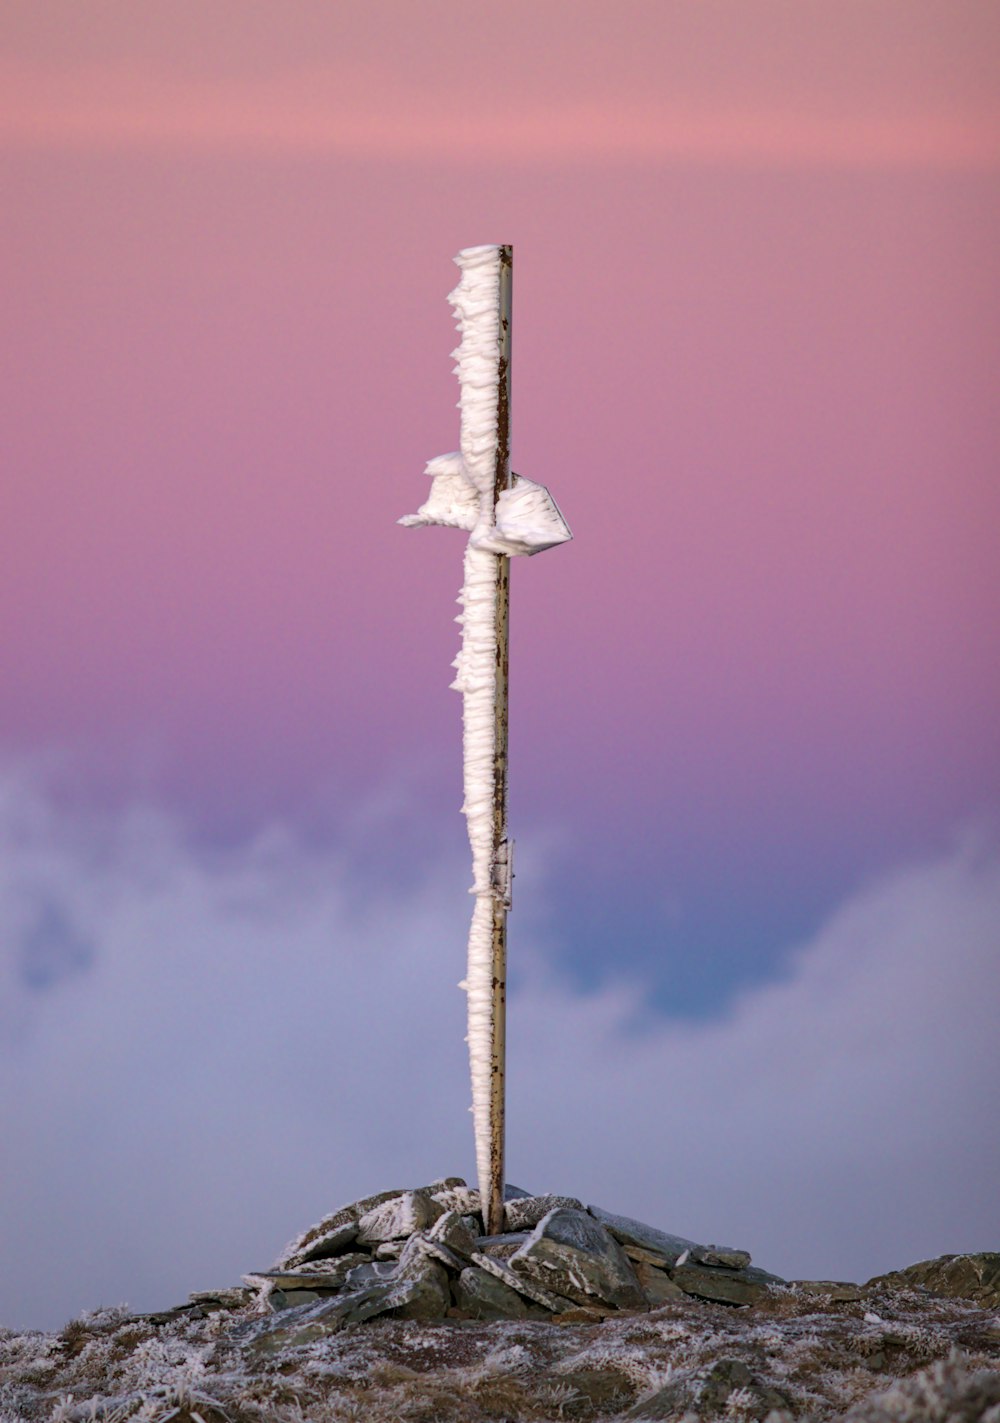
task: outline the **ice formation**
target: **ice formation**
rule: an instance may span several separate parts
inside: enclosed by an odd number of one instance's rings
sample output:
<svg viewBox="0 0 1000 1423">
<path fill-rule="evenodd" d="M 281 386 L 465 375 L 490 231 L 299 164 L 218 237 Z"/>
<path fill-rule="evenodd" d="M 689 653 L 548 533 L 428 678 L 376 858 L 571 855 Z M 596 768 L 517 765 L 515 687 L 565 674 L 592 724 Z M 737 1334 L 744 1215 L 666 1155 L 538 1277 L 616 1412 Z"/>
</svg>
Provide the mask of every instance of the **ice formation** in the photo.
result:
<svg viewBox="0 0 1000 1423">
<path fill-rule="evenodd" d="M 497 685 L 497 594 L 502 558 L 537 552 L 572 538 L 568 526 L 545 487 L 516 476 L 495 502 L 500 378 L 501 321 L 500 304 L 501 249 L 493 245 L 463 249 L 454 260 L 462 272 L 459 284 L 449 297 L 462 340 L 454 353 L 460 385 L 461 450 L 431 459 L 425 469 L 432 479 L 431 494 L 416 514 L 399 520 L 409 526 L 436 524 L 464 529 L 470 535 L 464 558 L 464 584 L 460 595 L 462 639 L 453 687 L 463 694 L 464 811 L 472 853 L 474 906 L 468 942 L 467 976 L 462 985 L 468 996 L 468 1033 L 477 1169 L 483 1200 L 489 1197 L 491 1135 L 490 1124 L 493 999 L 492 950 L 494 906 L 498 897 L 507 902 L 510 864 L 497 865 L 494 852 L 495 733 Z M 509 856 L 505 828 L 503 854 Z"/>
</svg>

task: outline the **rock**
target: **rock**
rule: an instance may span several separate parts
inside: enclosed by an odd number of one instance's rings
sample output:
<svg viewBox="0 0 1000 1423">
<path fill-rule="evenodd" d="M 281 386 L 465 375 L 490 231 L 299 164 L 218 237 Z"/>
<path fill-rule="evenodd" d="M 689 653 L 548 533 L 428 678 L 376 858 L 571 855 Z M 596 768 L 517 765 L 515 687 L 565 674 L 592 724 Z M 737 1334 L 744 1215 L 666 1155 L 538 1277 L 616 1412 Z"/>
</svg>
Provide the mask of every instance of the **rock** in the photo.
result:
<svg viewBox="0 0 1000 1423">
<path fill-rule="evenodd" d="M 501 1280 L 479 1267 L 471 1266 L 462 1270 L 455 1287 L 456 1306 L 474 1319 L 522 1319 L 528 1317 L 529 1311 L 523 1297 Z"/>
<path fill-rule="evenodd" d="M 696 1248 L 692 1253 L 692 1258 L 695 1262 L 710 1266 L 734 1269 L 743 1269 L 751 1264 L 751 1255 L 746 1251 L 711 1245 Z"/>
<path fill-rule="evenodd" d="M 674 1269 L 671 1274 L 672 1281 L 684 1292 L 709 1301 L 735 1305 L 747 1305 L 752 1304 L 767 1296 L 769 1286 L 767 1281 L 750 1278 L 748 1270 L 732 1271 L 695 1264 L 685 1264 Z"/>
<path fill-rule="evenodd" d="M 735 1412 L 737 1417 L 763 1420 L 772 1412 L 787 1409 L 789 1401 L 782 1393 L 757 1379 L 747 1365 L 740 1359 L 723 1358 L 706 1368 L 681 1370 L 657 1393 L 635 1405 L 622 1416 L 626 1419 L 645 1420 L 661 1420 L 686 1418 L 721 1418 L 731 1411 L 727 1405 L 731 1395 L 739 1394 L 739 1405 Z"/>
<path fill-rule="evenodd" d="M 940 1256 L 869 1280 L 867 1287 L 923 1288 L 938 1296 L 975 1300 L 982 1308 L 993 1309 L 1000 1306 L 1000 1252 L 980 1252 L 964 1254 Z"/>
<path fill-rule="evenodd" d="M 609 1308 L 600 1308 L 596 1306 L 575 1306 L 552 1316 L 552 1323 L 564 1325 L 583 1323 L 597 1324 L 614 1315 L 617 1312 Z"/>
<path fill-rule="evenodd" d="M 374 1244 L 410 1235 L 429 1226 L 444 1212 L 443 1207 L 423 1191 L 408 1191 L 380 1203 L 360 1217 L 357 1224 L 357 1241 L 363 1244 Z"/>
<path fill-rule="evenodd" d="M 640 1247 L 658 1258 L 648 1261 L 661 1267 L 673 1265 L 685 1251 L 695 1252 L 701 1248 L 697 1243 L 675 1235 L 669 1234 L 631 1218 L 614 1214 L 594 1205 L 588 1205 L 587 1210 L 620 1244 Z"/>
<path fill-rule="evenodd" d="M 674 1283 L 666 1272 L 645 1262 L 639 1261 L 633 1267 L 641 1289 L 650 1307 L 654 1309 L 678 1299 L 683 1300 L 688 1297 L 683 1289 Z"/>
<path fill-rule="evenodd" d="M 277 1268 L 290 1268 L 303 1264 L 334 1257 L 350 1249 L 357 1239 L 357 1225 L 355 1221 L 349 1220 L 340 1223 L 329 1230 L 315 1237 L 309 1245 L 303 1249 L 283 1255 L 277 1263 Z"/>
<path fill-rule="evenodd" d="M 447 1270 L 441 1264 L 414 1250 L 407 1259 L 405 1252 L 397 1270 L 396 1281 L 401 1284 L 414 1284 L 419 1287 L 401 1305 L 393 1307 L 392 1313 L 401 1318 L 427 1320 L 442 1318 L 451 1304 L 451 1294 Z"/>
<path fill-rule="evenodd" d="M 355 1291 L 394 1278 L 399 1266 L 393 1262 L 385 1262 L 365 1261 L 351 1268 L 343 1283 L 346 1291 Z"/>
<path fill-rule="evenodd" d="M 379 1260 L 397 1260 L 402 1252 L 405 1245 L 405 1240 L 393 1240 L 380 1243 L 374 1250 L 374 1259 Z"/>
<path fill-rule="evenodd" d="M 525 1244 L 511 1257 L 510 1264 L 514 1272 L 579 1304 L 607 1303 L 619 1308 L 639 1308 L 647 1304 L 630 1263 L 619 1245 L 597 1220 L 583 1210 L 558 1208 L 549 1212 L 538 1224 Z"/>
<path fill-rule="evenodd" d="M 275 1264 L 275 1269 L 286 1268 L 314 1259 L 319 1259 L 328 1242 L 337 1240 L 336 1232 L 345 1226 L 354 1226 L 361 1216 L 382 1203 L 402 1194 L 402 1190 L 393 1190 L 370 1196 L 341 1208 L 302 1234 L 285 1249 Z M 328 1251 L 334 1255 L 354 1241 L 356 1235 L 349 1235 L 344 1246 L 338 1245 Z"/>
<path fill-rule="evenodd" d="M 533 1229 L 550 1210 L 558 1208 L 567 1208 L 582 1211 L 584 1208 L 581 1202 L 575 1198 L 553 1195 L 515 1197 L 505 1202 L 504 1215 L 505 1226 L 509 1232 L 515 1232 Z"/>
<path fill-rule="evenodd" d="M 473 1263 L 531 1301 L 539 1304 L 553 1313 L 558 1313 L 569 1307 L 572 1301 L 553 1294 L 523 1276 L 516 1273 L 507 1265 L 501 1261 L 477 1251 L 472 1257 Z"/>
<path fill-rule="evenodd" d="M 480 1210 L 480 1200 L 478 1191 L 463 1185 L 439 1190 L 432 1193 L 432 1199 L 446 1211 L 454 1211 L 463 1216 L 477 1217 Z"/>
<path fill-rule="evenodd" d="M 500 1259 L 508 1259 L 530 1239 L 530 1231 L 510 1232 L 497 1235 L 480 1237 L 476 1244 L 476 1248 L 481 1252 Z"/>
<path fill-rule="evenodd" d="M 267 1305 L 273 1311 L 280 1311 L 297 1308 L 302 1305 L 330 1298 L 335 1291 L 322 1292 L 303 1288 L 289 1289 L 275 1288 L 267 1295 Z"/>
<path fill-rule="evenodd" d="M 251 1287 L 233 1287 L 215 1291 L 197 1291 L 189 1294 L 189 1303 L 207 1312 L 211 1312 L 220 1309 L 233 1309 L 240 1308 L 251 1300 L 257 1291 Z"/>
<path fill-rule="evenodd" d="M 442 1244 L 461 1255 L 469 1257 L 477 1247 L 477 1237 L 469 1227 L 467 1219 L 454 1210 L 444 1212 L 431 1226 L 427 1233 L 428 1238 Z"/>
<path fill-rule="evenodd" d="M 857 1302 L 863 1298 L 863 1291 L 858 1285 L 847 1282 L 825 1281 L 806 1281 L 801 1280 L 789 1282 L 793 1289 L 799 1293 L 823 1298 L 835 1302 Z"/>
<path fill-rule="evenodd" d="M 405 1274 L 405 1267 L 412 1252 L 416 1258 L 430 1259 L 434 1260 L 456 1274 L 466 1267 L 471 1256 L 461 1256 L 449 1247 L 425 1234 L 418 1234 L 411 1237 L 400 1259 L 400 1270 Z"/>
<path fill-rule="evenodd" d="M 248 1282 L 263 1280 L 269 1282 L 272 1288 L 286 1291 L 302 1289 L 321 1290 L 333 1290 L 341 1288 L 353 1268 L 366 1262 L 368 1257 L 361 1253 L 356 1252 L 307 1266 L 281 1271 L 254 1272 L 244 1277 Z"/>
</svg>

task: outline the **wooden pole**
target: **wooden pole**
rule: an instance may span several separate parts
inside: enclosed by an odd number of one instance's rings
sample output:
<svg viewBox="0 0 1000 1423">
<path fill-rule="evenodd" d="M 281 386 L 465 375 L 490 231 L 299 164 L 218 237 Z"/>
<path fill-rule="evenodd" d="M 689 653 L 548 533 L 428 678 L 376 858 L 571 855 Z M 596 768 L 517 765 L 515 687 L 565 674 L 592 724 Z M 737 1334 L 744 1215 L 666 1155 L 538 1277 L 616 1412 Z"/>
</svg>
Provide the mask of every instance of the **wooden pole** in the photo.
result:
<svg viewBox="0 0 1000 1423">
<path fill-rule="evenodd" d="M 510 904 L 511 867 L 507 823 L 508 795 L 508 707 L 510 558 L 496 554 L 496 674 L 494 704 L 493 854 L 494 880 L 492 948 L 492 1010 L 489 1201 L 483 1205 L 487 1234 L 499 1234 L 504 1230 L 506 1005 L 507 949 L 507 915 Z M 512 246 L 500 246 L 500 314 L 497 437 L 494 492 L 494 508 L 501 494 L 511 486 L 510 455 L 510 382 L 512 290 Z"/>
</svg>

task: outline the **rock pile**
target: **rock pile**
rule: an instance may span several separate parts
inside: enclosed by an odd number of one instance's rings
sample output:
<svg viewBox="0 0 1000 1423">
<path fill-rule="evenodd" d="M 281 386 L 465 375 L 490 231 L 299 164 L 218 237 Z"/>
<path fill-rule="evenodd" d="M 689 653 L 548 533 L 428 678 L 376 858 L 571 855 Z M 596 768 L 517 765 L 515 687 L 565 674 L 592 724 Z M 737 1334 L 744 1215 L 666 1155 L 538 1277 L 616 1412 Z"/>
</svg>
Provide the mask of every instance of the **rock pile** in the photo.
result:
<svg viewBox="0 0 1000 1423">
<path fill-rule="evenodd" d="M 751 1266 L 747 1251 L 694 1242 L 566 1196 L 533 1194 L 507 1186 L 503 1234 L 485 1235 L 478 1190 L 451 1176 L 420 1189 L 384 1192 L 340 1209 L 294 1241 L 271 1269 L 245 1276 L 276 1316 L 258 1334 L 263 1348 L 308 1341 L 343 1325 L 385 1315 L 405 1319 L 548 1319 L 566 1323 L 597 1321 L 627 1312 L 645 1311 L 686 1296 L 733 1305 L 749 1305 L 782 1279 Z"/>
</svg>

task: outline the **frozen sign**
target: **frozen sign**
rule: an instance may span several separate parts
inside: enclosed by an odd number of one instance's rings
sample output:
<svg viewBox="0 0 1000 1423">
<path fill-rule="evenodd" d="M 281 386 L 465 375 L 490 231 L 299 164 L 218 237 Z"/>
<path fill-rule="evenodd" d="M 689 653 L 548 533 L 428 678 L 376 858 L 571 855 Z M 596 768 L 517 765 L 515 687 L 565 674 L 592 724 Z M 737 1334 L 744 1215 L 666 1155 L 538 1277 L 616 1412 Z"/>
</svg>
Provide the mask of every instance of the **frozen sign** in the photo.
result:
<svg viewBox="0 0 1000 1423">
<path fill-rule="evenodd" d="M 433 478 L 429 497 L 416 513 L 399 521 L 408 526 L 437 524 L 467 531 L 461 606 L 462 641 L 453 685 L 463 696 L 464 807 L 472 852 L 474 909 L 469 935 L 467 972 L 468 1032 L 478 1179 L 487 1231 L 498 1234 L 503 1228 L 506 935 L 512 876 L 512 858 L 507 823 L 508 638 L 510 557 L 534 554 L 571 539 L 571 532 L 546 488 L 510 472 L 511 246 L 483 246 L 463 249 L 454 259 L 462 275 L 450 297 L 461 339 L 456 353 L 461 415 L 460 451 L 431 459 L 425 470 Z"/>
</svg>

